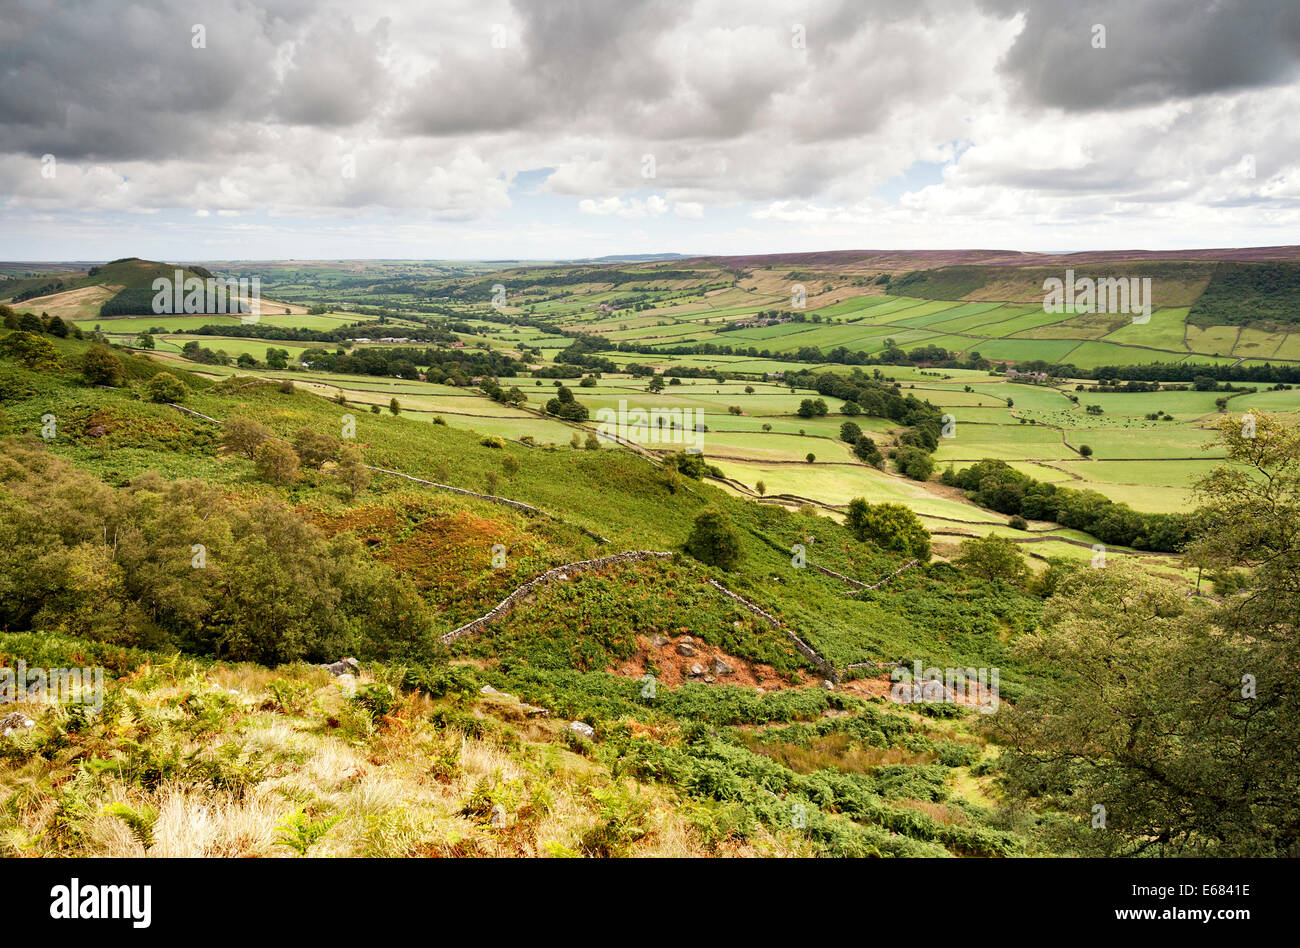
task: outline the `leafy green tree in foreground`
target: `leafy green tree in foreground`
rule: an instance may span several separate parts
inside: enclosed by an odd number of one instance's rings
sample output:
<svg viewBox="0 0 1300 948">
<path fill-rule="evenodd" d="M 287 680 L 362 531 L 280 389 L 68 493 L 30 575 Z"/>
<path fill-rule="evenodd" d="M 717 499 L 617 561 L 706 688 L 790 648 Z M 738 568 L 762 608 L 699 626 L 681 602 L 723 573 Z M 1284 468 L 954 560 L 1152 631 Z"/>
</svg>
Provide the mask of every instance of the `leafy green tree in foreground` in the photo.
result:
<svg viewBox="0 0 1300 948">
<path fill-rule="evenodd" d="M 1034 800 L 1075 817 L 1054 831 L 1081 851 L 1121 854 L 1241 856 L 1300 856 L 1300 637 L 1300 433 L 1273 418 L 1223 421 L 1220 436 L 1233 467 L 1218 468 L 1197 486 L 1207 505 L 1211 526 L 1189 551 L 1189 559 L 1217 568 L 1251 567 L 1244 589 L 1219 603 L 1186 599 L 1173 585 L 1114 559 L 1103 569 L 1078 568 L 1060 580 L 1045 608 L 1043 631 L 1025 637 L 1016 645 L 1021 657 L 1048 672 L 1041 687 L 995 715 L 990 731 L 1009 750 L 1003 757 L 1009 788 L 1019 800 Z"/>
<path fill-rule="evenodd" d="M 741 558 L 741 541 L 739 533 L 726 515 L 716 510 L 705 510 L 696 517 L 691 533 L 684 547 L 692 556 L 704 563 L 729 571 L 737 568 Z"/>
</svg>

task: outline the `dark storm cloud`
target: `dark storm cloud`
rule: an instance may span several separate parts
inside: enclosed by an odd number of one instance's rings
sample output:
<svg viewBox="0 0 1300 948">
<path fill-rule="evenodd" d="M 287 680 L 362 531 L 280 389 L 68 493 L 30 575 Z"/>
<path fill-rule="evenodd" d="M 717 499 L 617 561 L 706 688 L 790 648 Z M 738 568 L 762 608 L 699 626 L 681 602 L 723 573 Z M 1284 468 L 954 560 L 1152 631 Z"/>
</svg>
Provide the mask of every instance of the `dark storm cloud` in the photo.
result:
<svg viewBox="0 0 1300 948">
<path fill-rule="evenodd" d="M 232 126 L 264 111 L 275 80 L 270 66 L 275 47 L 268 35 L 268 16 L 244 6 L 206 5 L 200 15 L 187 11 L 188 4 L 163 5 L 149 10 L 137 5 L 21 2 L 0 6 L 0 119 L 5 151 L 35 154 L 50 152 L 68 158 L 112 159 L 193 155 L 231 131 Z M 192 47 L 193 27 L 197 23 L 206 29 L 206 50 Z"/>
<path fill-rule="evenodd" d="M 1300 62 L 1300 5 L 1293 0 L 1087 0 L 1069 3 L 1052 0 L 984 0 L 982 7 L 1003 16 L 1024 14 L 1025 25 L 1001 66 L 1025 97 L 1038 104 L 1078 111 L 1141 106 L 1173 99 L 1294 82 Z M 1092 48 L 1093 25 L 1105 26 L 1106 49 Z"/>
</svg>

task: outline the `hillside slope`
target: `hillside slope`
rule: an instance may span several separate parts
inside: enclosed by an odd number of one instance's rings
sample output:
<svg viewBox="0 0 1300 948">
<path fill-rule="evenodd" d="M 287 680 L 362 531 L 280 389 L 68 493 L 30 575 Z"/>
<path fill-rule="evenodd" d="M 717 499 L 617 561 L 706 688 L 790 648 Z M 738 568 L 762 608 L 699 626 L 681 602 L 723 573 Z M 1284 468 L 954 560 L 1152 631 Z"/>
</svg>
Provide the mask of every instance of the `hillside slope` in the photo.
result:
<svg viewBox="0 0 1300 948">
<path fill-rule="evenodd" d="M 126 845 L 128 832 L 150 852 L 272 852 L 271 827 L 286 818 L 300 829 L 339 816 L 356 821 L 321 852 L 499 853 L 505 828 L 527 825 L 519 852 L 748 851 L 753 847 L 832 854 L 1014 853 L 1033 845 L 1003 824 L 990 805 L 986 743 L 971 727 L 976 716 L 950 704 L 901 708 L 883 701 L 882 670 L 856 671 L 831 690 L 819 684 L 827 672 L 793 646 L 792 632 L 827 666 L 920 661 L 941 666 L 1002 667 L 1003 698 L 1013 701 L 1024 680 L 1004 643 L 1036 620 L 1037 600 L 1008 585 L 980 580 L 941 563 L 904 570 L 876 591 L 857 592 L 834 572 L 871 584 L 893 575 L 906 560 L 855 539 L 836 521 L 753 503 L 689 478 L 674 478 L 630 451 L 527 448 L 444 426 L 364 412 L 277 384 L 237 378 L 217 383 L 184 373 L 183 411 L 148 399 L 161 365 L 123 354 L 124 385 L 89 387 L 77 375 L 87 344 L 56 339 L 60 368 L 32 369 L 0 361 L 6 443 L 0 473 L 6 573 L 16 585 L 4 620 L 9 630 L 38 633 L 4 640 L 5 665 L 98 660 L 94 644 L 152 652 L 113 670 L 107 714 L 84 726 L 57 709 L 31 708 L 36 726 L 2 752 L 8 845 L 79 853 Z M 350 415 L 365 463 L 433 483 L 376 473 L 354 498 L 331 460 L 278 487 L 219 441 L 234 419 L 257 423 L 307 449 L 304 429 L 336 444 Z M 445 648 L 436 642 L 551 568 L 631 549 L 680 553 L 697 513 L 717 509 L 739 528 L 740 568 L 725 572 L 683 556 L 597 568 L 536 588 L 501 619 Z M 139 832 L 114 804 L 175 819 L 201 805 L 249 822 L 250 844 L 230 843 L 228 820 L 207 844 Z M 329 662 L 354 652 L 377 690 L 338 700 L 327 680 L 297 664 L 273 673 L 229 666 L 229 660 Z M 388 815 L 366 811 L 324 763 L 358 752 L 369 761 L 358 787 L 387 786 Z M 441 790 L 425 785 L 419 761 L 437 745 L 475 761 Z M 516 695 L 552 722 L 580 721 L 594 728 L 594 742 L 500 705 L 491 688 Z M 358 826 L 381 825 L 399 809 L 416 822 L 374 849 Z M 88 771 L 64 792 L 58 774 L 78 759 L 132 762 Z M 562 763 L 531 780 L 534 755 L 554 761 L 558 742 L 592 764 Z M 177 647 L 225 657 L 197 672 L 174 663 Z M 313 701 L 276 711 L 277 693 L 309 686 Z M 312 566 L 327 547 L 342 557 L 328 576 Z M 546 791 L 556 827 L 524 798 Z M 795 543 L 830 574 L 791 563 Z M 34 600 L 25 591 L 40 561 L 46 591 Z M 311 605 L 341 595 L 338 623 Z M 116 542 L 118 520 L 141 531 L 129 545 Z M 267 750 L 267 735 L 282 735 L 297 750 Z M 214 687 L 234 687 L 248 698 L 206 697 Z M 385 589 L 378 612 L 357 593 Z M 55 438 L 35 438 L 50 415 L 58 421 Z M 632 778 L 658 789 L 617 789 L 618 778 Z M 204 569 L 193 568 L 193 543 L 204 544 Z M 183 588 L 189 614 L 170 614 Z M 81 829 L 64 831 L 70 806 Z M 491 499 L 505 495 L 540 514 Z M 179 761 L 157 770 L 159 752 Z"/>
</svg>

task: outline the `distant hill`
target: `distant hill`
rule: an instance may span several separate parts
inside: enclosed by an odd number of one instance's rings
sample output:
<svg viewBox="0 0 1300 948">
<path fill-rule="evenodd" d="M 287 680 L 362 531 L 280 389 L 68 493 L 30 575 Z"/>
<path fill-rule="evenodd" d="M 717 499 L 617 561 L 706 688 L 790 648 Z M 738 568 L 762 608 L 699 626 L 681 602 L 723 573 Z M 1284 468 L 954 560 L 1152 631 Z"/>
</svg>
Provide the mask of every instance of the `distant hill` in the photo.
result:
<svg viewBox="0 0 1300 948">
<path fill-rule="evenodd" d="M 0 300 L 16 304 L 34 302 L 33 308 L 66 309 L 69 305 L 82 316 L 153 315 L 153 282 L 159 278 L 174 279 L 177 269 L 181 270 L 184 279 L 197 278 L 205 280 L 215 276 L 208 268 L 196 265 L 183 266 L 127 256 L 101 265 L 93 265 L 84 270 L 53 271 L 34 277 L 0 280 Z"/>
</svg>

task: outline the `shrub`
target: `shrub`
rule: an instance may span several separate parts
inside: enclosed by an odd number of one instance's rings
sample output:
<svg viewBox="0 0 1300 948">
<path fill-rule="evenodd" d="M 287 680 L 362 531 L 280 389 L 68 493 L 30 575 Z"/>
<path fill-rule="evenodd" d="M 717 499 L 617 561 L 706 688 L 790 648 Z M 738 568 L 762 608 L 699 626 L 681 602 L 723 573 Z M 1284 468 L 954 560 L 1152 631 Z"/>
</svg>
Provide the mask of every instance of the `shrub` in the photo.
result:
<svg viewBox="0 0 1300 948">
<path fill-rule="evenodd" d="M 338 441 L 328 435 L 303 427 L 294 435 L 294 446 L 302 463 L 310 468 L 320 468 L 325 462 L 333 459 L 337 456 L 339 448 Z"/>
<path fill-rule="evenodd" d="M 730 571 L 738 567 L 741 557 L 741 539 L 739 533 L 726 515 L 714 508 L 701 512 L 695 519 L 692 530 L 685 544 L 685 550 L 702 563 Z"/>
<path fill-rule="evenodd" d="M 187 387 L 179 378 L 167 372 L 160 372 L 149 381 L 147 387 L 148 396 L 151 401 L 159 403 L 177 403 L 183 401 L 188 391 Z"/>
<path fill-rule="evenodd" d="M 59 363 L 58 352 L 49 341 L 28 331 L 15 331 L 0 339 L 0 353 L 13 358 L 28 369 L 45 370 L 57 368 Z"/>
<path fill-rule="evenodd" d="M 250 460 L 254 458 L 257 447 L 271 436 L 271 431 L 261 424 L 250 419 L 232 418 L 226 421 L 222 428 L 221 443 L 227 451 L 245 456 Z"/>
<path fill-rule="evenodd" d="M 123 364 L 107 346 L 93 345 L 82 359 L 82 374 L 87 382 L 94 385 L 104 385 L 116 387 L 121 384 L 124 373 Z"/>
<path fill-rule="evenodd" d="M 300 473 L 299 458 L 292 446 L 273 440 L 266 440 L 256 447 L 254 457 L 258 475 L 269 482 L 279 485 L 287 485 L 296 481 Z"/>
<path fill-rule="evenodd" d="M 928 560 L 930 556 L 930 536 L 915 513 L 905 505 L 888 503 L 873 505 L 860 497 L 850 502 L 846 516 L 845 524 L 858 539 L 874 543 L 880 547 L 924 560 Z"/>
</svg>

